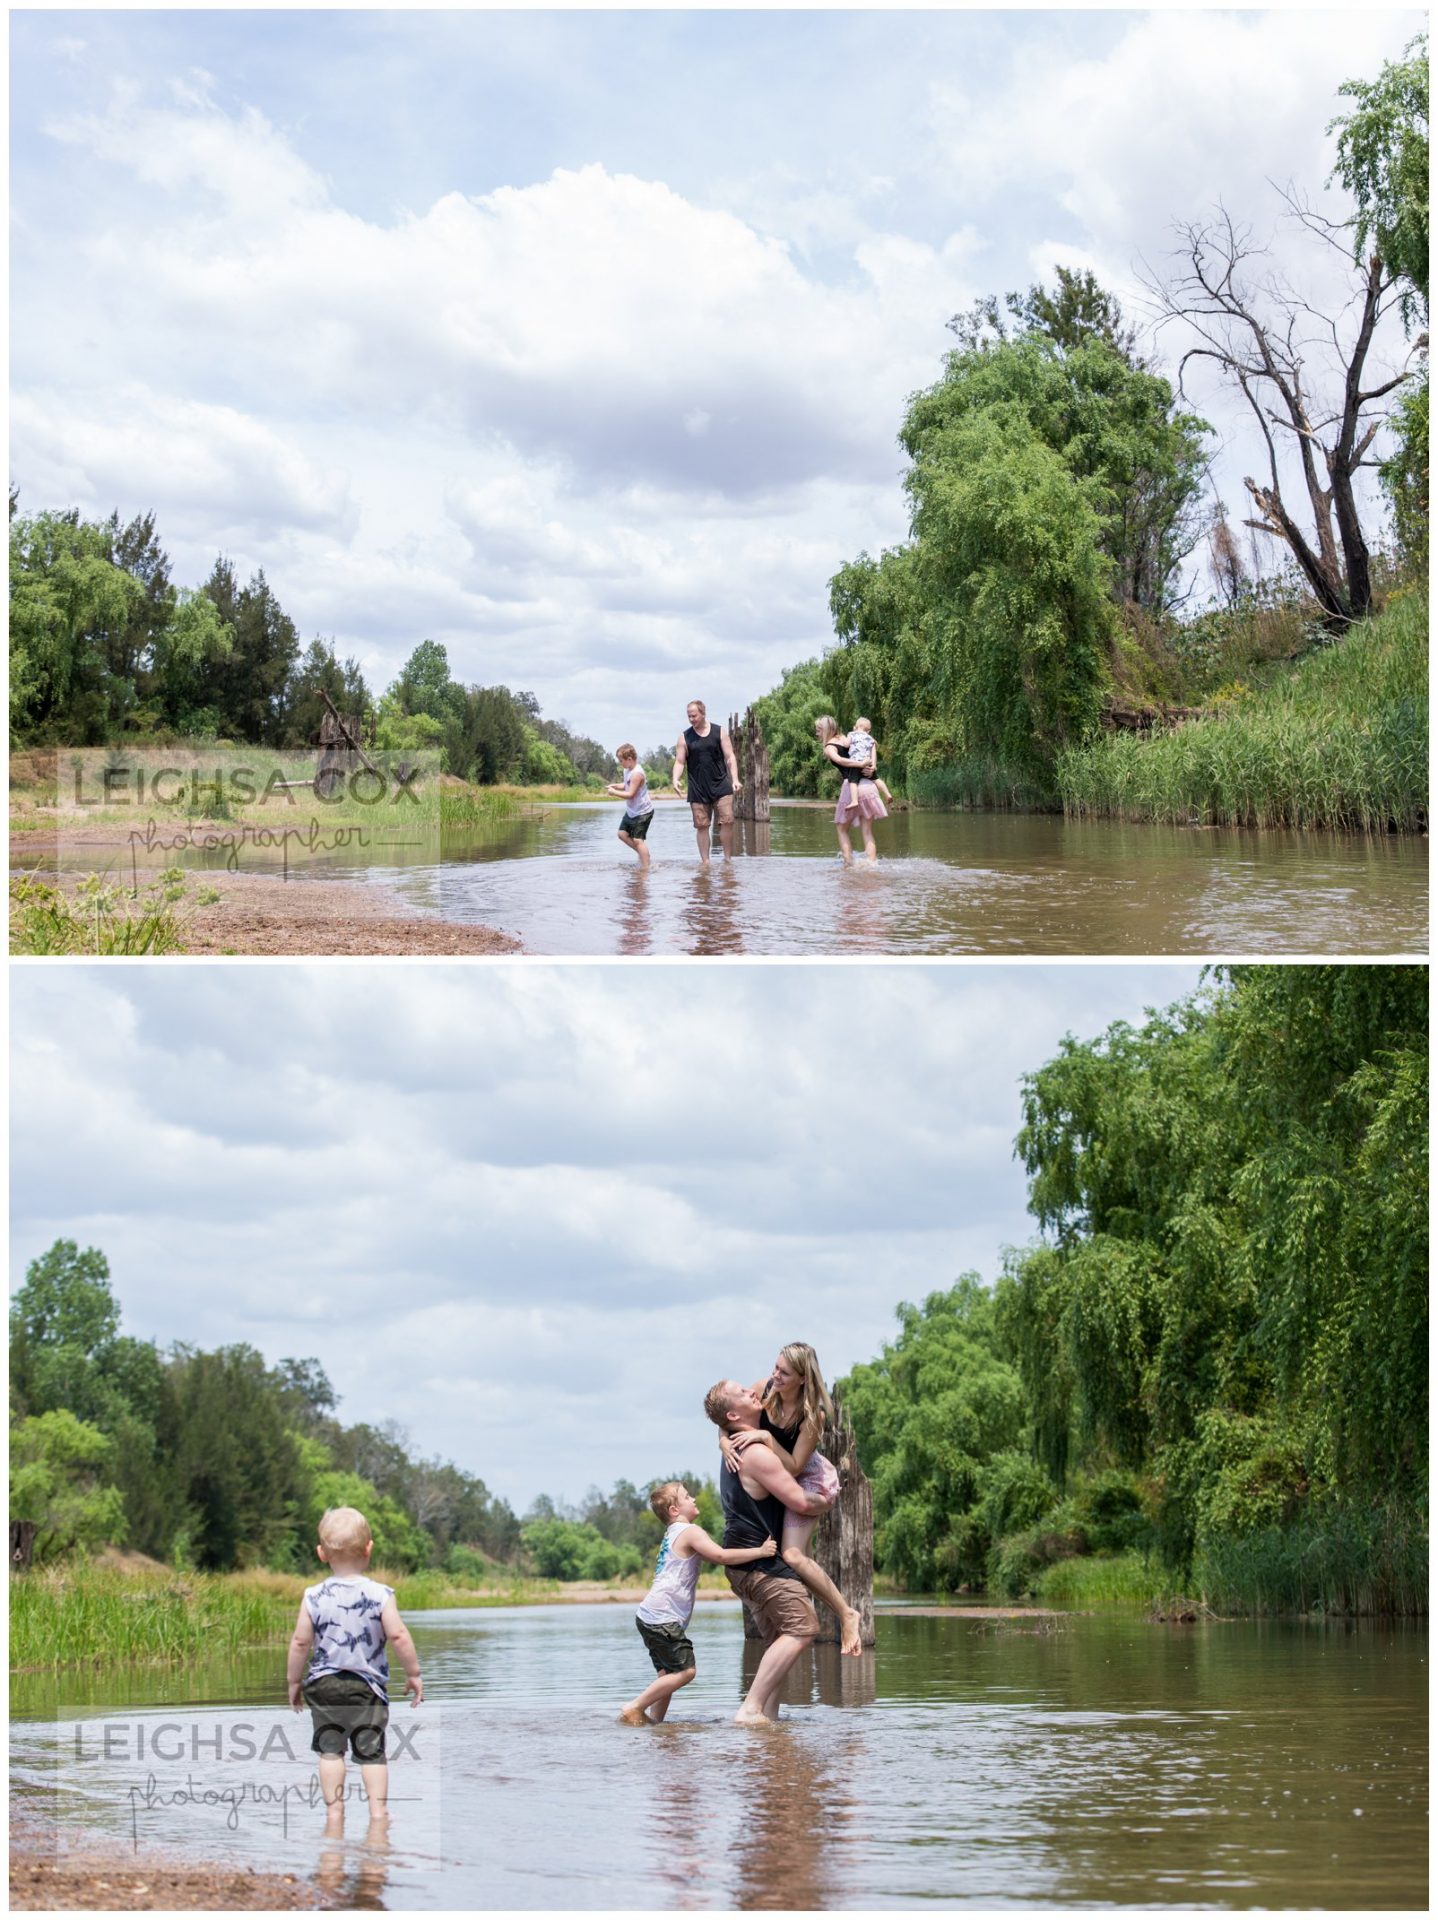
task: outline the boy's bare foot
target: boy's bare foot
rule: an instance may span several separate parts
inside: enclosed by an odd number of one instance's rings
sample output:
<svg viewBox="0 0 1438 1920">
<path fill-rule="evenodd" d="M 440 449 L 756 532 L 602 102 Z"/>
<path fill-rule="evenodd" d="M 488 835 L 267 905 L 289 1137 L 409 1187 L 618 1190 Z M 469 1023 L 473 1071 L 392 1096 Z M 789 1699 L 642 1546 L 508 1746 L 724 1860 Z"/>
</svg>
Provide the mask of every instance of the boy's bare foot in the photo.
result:
<svg viewBox="0 0 1438 1920">
<path fill-rule="evenodd" d="M 618 1716 L 620 1722 L 627 1725 L 640 1726 L 650 1724 L 646 1713 L 642 1710 L 631 1707 L 625 1707 Z"/>
<path fill-rule="evenodd" d="M 841 1621 L 841 1654 L 857 1656 L 862 1653 L 861 1628 L 860 1616 L 857 1610 L 850 1608 L 845 1611 Z"/>
</svg>

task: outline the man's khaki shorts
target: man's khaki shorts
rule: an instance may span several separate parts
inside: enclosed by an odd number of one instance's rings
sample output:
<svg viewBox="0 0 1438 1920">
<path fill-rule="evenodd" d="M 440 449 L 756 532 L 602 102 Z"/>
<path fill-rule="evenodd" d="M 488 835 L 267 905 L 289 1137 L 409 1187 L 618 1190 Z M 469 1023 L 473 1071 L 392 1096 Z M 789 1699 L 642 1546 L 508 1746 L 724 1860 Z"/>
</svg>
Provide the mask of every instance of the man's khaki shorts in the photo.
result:
<svg viewBox="0 0 1438 1920">
<path fill-rule="evenodd" d="M 697 830 L 710 826 L 712 816 L 716 815 L 721 826 L 732 825 L 733 817 L 733 793 L 719 796 L 713 803 L 690 801 L 693 824 Z"/>
<path fill-rule="evenodd" d="M 820 1630 L 817 1614 L 807 1590 L 798 1578 L 753 1571 L 745 1567 L 732 1567 L 727 1570 L 730 1587 L 749 1607 L 766 1643 L 784 1634 L 815 1638 Z"/>
</svg>

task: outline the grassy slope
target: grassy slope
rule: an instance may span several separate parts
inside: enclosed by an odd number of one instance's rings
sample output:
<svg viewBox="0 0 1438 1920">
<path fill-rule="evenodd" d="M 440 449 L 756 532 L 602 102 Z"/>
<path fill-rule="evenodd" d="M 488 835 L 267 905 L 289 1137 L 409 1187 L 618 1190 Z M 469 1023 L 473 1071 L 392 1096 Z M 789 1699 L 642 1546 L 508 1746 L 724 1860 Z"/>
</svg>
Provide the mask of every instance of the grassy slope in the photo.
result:
<svg viewBox="0 0 1438 1920">
<path fill-rule="evenodd" d="M 1427 817 L 1427 603 L 1422 591 L 1414 591 L 1266 688 L 1232 703 L 1229 710 L 1154 737 L 1117 734 L 1060 754 L 1056 777 L 1064 810 L 1072 815 L 1233 826 L 1422 831 Z"/>
</svg>

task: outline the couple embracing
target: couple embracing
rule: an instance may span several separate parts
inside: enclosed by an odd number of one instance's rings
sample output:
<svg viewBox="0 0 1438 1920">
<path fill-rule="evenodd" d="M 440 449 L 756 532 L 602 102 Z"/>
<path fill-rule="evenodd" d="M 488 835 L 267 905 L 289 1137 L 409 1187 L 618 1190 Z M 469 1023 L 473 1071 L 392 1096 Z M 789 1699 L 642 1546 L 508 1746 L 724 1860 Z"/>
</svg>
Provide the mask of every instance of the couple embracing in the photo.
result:
<svg viewBox="0 0 1438 1920">
<path fill-rule="evenodd" d="M 819 1635 L 812 1592 L 837 1615 L 843 1653 L 860 1654 L 860 1618 L 808 1552 L 818 1519 L 836 1500 L 841 1486 L 836 1469 L 817 1449 L 835 1414 L 812 1347 L 798 1341 L 782 1347 L 769 1380 L 748 1388 L 733 1380 L 718 1381 L 705 1396 L 705 1412 L 719 1430 L 721 1454 L 720 1495 L 725 1521 L 722 1546 L 697 1525 L 697 1502 L 679 1482 L 656 1487 L 651 1497 L 657 1515 L 667 1522 L 653 1584 L 636 1617 L 657 1674 L 655 1680 L 620 1716 L 634 1724 L 663 1718 L 673 1695 L 696 1676 L 697 1664 L 688 1629 L 702 1561 L 723 1564 L 733 1591 L 744 1601 L 767 1644 L 737 1719 L 745 1724 L 776 1718 L 783 1680 L 794 1663 Z"/>
</svg>

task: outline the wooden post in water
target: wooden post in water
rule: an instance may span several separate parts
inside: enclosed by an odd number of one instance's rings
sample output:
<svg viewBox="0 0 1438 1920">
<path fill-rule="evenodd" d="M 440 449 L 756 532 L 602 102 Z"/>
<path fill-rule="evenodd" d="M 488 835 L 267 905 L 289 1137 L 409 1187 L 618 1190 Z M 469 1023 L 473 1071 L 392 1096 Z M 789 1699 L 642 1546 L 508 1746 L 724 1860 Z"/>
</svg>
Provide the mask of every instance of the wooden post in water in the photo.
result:
<svg viewBox="0 0 1438 1920">
<path fill-rule="evenodd" d="M 811 1543 L 811 1553 L 848 1602 L 860 1612 L 862 1645 L 872 1648 L 875 1640 L 873 1596 L 873 1520 L 872 1489 L 858 1459 L 852 1426 L 838 1394 L 834 1394 L 836 1418 L 818 1449 L 837 1467 L 843 1485 L 834 1506 L 821 1518 Z M 815 1602 L 820 1624 L 819 1643 L 839 1641 L 838 1622 L 825 1606 Z M 743 1611 L 746 1638 L 760 1637 L 747 1607 Z"/>
</svg>

